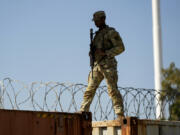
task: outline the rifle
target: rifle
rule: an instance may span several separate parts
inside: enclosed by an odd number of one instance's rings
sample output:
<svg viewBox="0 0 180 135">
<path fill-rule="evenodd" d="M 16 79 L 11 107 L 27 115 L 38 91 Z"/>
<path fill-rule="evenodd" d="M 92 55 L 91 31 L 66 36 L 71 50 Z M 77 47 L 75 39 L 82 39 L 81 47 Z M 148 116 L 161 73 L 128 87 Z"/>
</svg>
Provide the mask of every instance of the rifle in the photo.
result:
<svg viewBox="0 0 180 135">
<path fill-rule="evenodd" d="M 92 79 L 93 77 L 93 72 L 95 57 L 95 46 L 93 44 L 93 30 L 91 27 L 90 32 L 90 54 L 89 52 L 90 59 L 90 63 L 92 75 Z"/>
</svg>

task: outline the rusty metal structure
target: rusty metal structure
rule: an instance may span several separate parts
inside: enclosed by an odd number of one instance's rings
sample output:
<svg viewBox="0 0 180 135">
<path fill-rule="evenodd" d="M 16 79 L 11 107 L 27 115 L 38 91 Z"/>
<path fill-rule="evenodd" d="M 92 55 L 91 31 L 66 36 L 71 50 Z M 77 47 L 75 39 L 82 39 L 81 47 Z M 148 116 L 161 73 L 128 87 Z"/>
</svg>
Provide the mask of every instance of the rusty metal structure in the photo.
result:
<svg viewBox="0 0 180 135">
<path fill-rule="evenodd" d="M 90 135 L 92 134 L 91 117 L 91 113 L 67 113 L 47 112 L 39 112 L 25 111 L 5 110 L 0 110 L 0 134 L 3 135 Z"/>
<path fill-rule="evenodd" d="M 9 78 L 4 78 L 6 79 L 0 80 L 0 109 L 20 110 L 43 111 L 52 112 L 50 111 L 61 112 L 75 112 L 79 111 L 83 96 L 83 92 L 84 92 L 87 86 L 83 84 L 62 83 L 56 82 L 33 82 L 28 84 L 20 81 Z M 128 88 L 118 87 L 118 88 L 121 93 L 123 97 L 124 106 L 125 112 L 125 116 L 132 116 L 137 117 L 143 119 L 156 119 L 156 105 L 155 101 L 156 97 L 157 92 L 153 89 L 147 89 L 127 87 Z M 108 95 L 106 86 L 100 86 L 96 93 L 90 109 L 93 115 L 93 120 L 97 121 L 104 120 L 110 120 L 117 119 L 113 109 L 111 100 Z M 171 104 L 167 99 L 161 108 L 161 112 L 166 112 L 166 114 L 163 114 L 167 120 L 170 115 L 168 109 Z"/>
<path fill-rule="evenodd" d="M 45 83 L 41 82 L 34 82 L 30 84 L 26 84 L 22 82 L 8 78 L 0 81 L 0 135 L 37 135 L 41 134 L 46 135 L 107 135 L 171 135 L 169 134 L 180 135 L 180 122 L 163 120 L 165 121 L 155 120 L 156 112 L 156 104 L 154 103 L 157 92 L 152 89 L 144 89 L 126 88 L 118 87 L 123 96 L 125 109 L 126 118 L 121 121 L 115 120 L 108 120 L 111 119 L 116 119 L 112 106 L 111 100 L 108 98 L 107 87 L 103 86 L 99 87 L 96 93 L 95 98 L 91 107 L 92 115 L 91 117 L 91 113 L 72 113 L 78 111 L 81 102 L 81 98 L 86 87 L 86 85 L 80 84 L 72 84 L 53 82 L 49 82 Z M 162 112 L 167 112 L 167 119 L 168 117 L 168 108 L 170 104 L 167 99 L 162 108 Z M 26 110 L 32 110 L 30 111 L 24 111 Z M 126 117 L 128 116 L 134 116 L 132 117 Z M 92 123 L 92 117 L 94 121 Z"/>
<path fill-rule="evenodd" d="M 5 135 L 172 135 L 170 134 L 176 135 L 180 135 L 180 121 L 150 120 L 143 119 L 139 119 L 136 117 L 126 117 L 121 121 L 117 120 L 103 121 L 92 121 L 91 113 L 86 112 L 82 113 L 61 113 L 53 112 L 31 111 L 4 110 L 0 109 L 0 134 Z"/>
</svg>

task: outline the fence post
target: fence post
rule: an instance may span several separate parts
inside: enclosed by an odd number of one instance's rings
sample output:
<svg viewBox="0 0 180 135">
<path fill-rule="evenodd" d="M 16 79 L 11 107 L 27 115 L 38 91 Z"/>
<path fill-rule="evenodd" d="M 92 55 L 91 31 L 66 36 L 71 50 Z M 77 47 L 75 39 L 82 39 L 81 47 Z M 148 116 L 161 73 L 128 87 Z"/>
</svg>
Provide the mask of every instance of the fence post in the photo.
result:
<svg viewBox="0 0 180 135">
<path fill-rule="evenodd" d="M 123 125 L 121 127 L 122 135 L 138 135 L 138 121 L 137 117 L 127 117 L 121 121 L 121 125 Z"/>
</svg>

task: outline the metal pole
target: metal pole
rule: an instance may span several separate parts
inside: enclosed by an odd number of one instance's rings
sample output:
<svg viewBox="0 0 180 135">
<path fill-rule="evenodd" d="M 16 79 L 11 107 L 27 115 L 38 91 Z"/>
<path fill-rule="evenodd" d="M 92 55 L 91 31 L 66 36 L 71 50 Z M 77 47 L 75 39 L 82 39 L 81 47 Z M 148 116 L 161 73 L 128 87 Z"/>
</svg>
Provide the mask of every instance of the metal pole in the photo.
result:
<svg viewBox="0 0 180 135">
<path fill-rule="evenodd" d="M 156 97 L 155 101 L 156 107 L 156 118 L 158 119 L 162 117 L 162 112 L 161 107 L 162 109 L 162 103 L 160 101 L 160 91 L 162 88 L 161 84 L 162 80 L 161 70 L 162 68 L 162 52 L 161 33 L 160 16 L 160 0 L 152 0 L 152 12 L 153 28 L 153 40 L 154 56 L 154 73 L 155 83 Z"/>
</svg>

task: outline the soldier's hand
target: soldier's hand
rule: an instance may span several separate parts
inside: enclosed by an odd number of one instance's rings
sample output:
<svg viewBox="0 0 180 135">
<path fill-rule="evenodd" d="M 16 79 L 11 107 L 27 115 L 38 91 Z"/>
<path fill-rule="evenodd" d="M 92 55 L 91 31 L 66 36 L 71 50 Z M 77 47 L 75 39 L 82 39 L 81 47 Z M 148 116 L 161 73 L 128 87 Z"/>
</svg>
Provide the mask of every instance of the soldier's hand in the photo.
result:
<svg viewBox="0 0 180 135">
<path fill-rule="evenodd" d="M 102 56 L 105 56 L 107 54 L 101 49 L 96 49 L 95 53 Z"/>
</svg>

